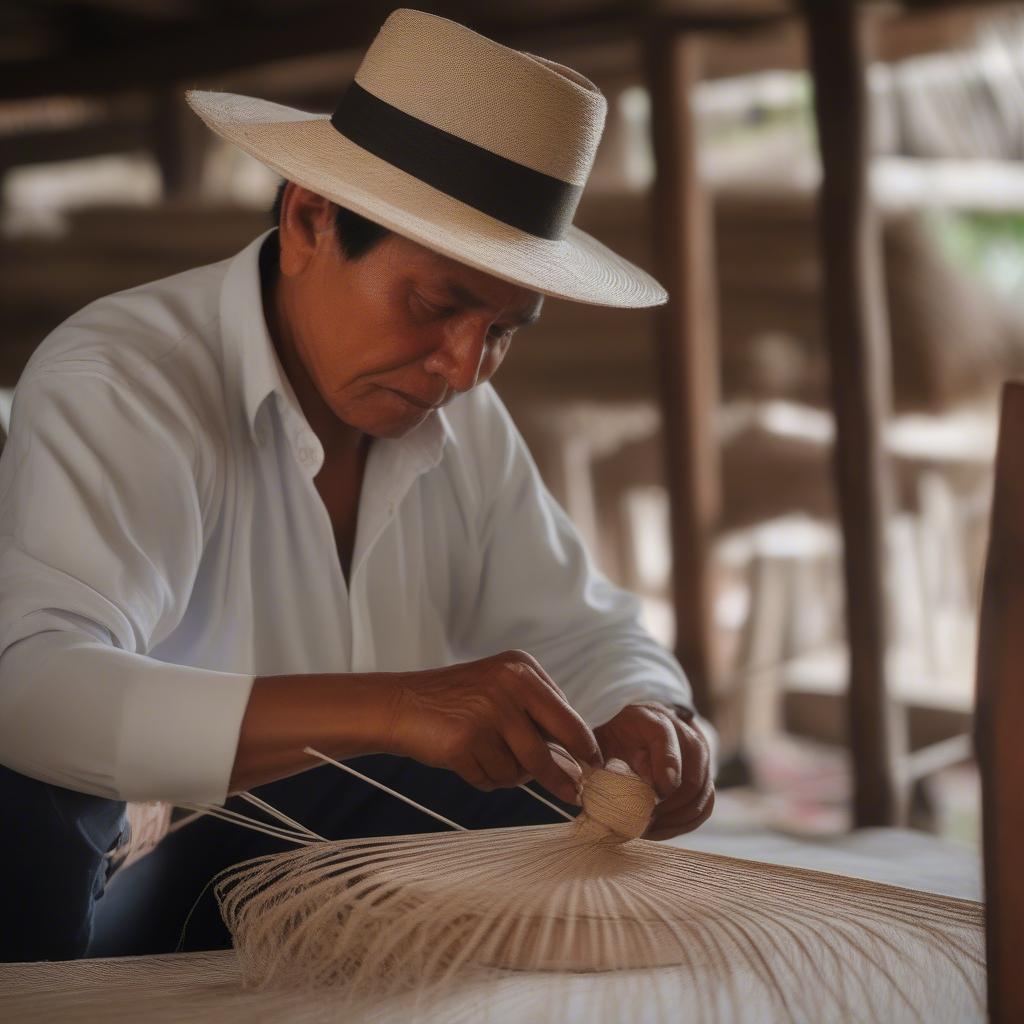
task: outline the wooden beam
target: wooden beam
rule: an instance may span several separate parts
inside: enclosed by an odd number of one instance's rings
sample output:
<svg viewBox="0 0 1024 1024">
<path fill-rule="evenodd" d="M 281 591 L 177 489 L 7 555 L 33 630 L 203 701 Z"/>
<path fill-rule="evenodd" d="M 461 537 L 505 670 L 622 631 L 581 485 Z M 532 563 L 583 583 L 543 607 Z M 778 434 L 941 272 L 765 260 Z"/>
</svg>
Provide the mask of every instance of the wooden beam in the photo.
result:
<svg viewBox="0 0 1024 1024">
<path fill-rule="evenodd" d="M 720 505 L 720 472 L 715 424 L 718 393 L 718 369 L 711 219 L 708 203 L 699 180 L 696 159 L 696 134 L 689 93 L 699 74 L 698 40 L 670 30 L 653 31 L 647 45 L 647 74 L 652 106 L 652 131 L 657 172 L 652 196 L 657 274 L 670 293 L 670 302 L 659 312 L 658 349 L 670 509 L 677 656 L 690 678 L 698 711 L 710 715 L 716 664 L 715 656 L 711 548 Z"/>
<path fill-rule="evenodd" d="M 981 27 L 999 17 L 1019 15 L 1020 4 L 990 2 L 963 6 L 952 5 L 925 7 L 908 10 L 886 10 L 878 12 L 876 46 L 873 58 L 883 62 L 899 61 L 917 56 L 961 49 L 972 46 Z"/>
<path fill-rule="evenodd" d="M 872 60 L 889 63 L 924 55 L 957 50 L 973 45 L 978 29 L 995 18 L 1019 11 L 1019 5 L 991 2 L 959 6 L 942 5 L 908 10 L 881 4 L 865 4 L 862 16 L 870 19 L 875 30 Z M 803 71 L 806 67 L 805 36 L 797 19 L 779 20 L 763 25 L 759 31 L 735 32 L 709 35 L 702 76 L 707 79 L 745 75 L 770 69 Z"/>
<path fill-rule="evenodd" d="M 35 0 L 40 6 L 70 9 L 85 9 L 89 11 L 104 11 L 135 19 L 154 19 L 165 20 L 186 19 L 197 14 L 201 0 Z"/>
<path fill-rule="evenodd" d="M 891 501 L 889 476 L 881 438 L 890 408 L 889 349 L 880 237 L 868 187 L 869 133 L 864 57 L 855 0 L 804 0 L 823 176 L 818 204 L 824 275 L 825 330 L 830 361 L 831 399 L 836 421 L 835 476 L 844 543 L 846 618 L 850 662 L 848 727 L 854 780 L 853 815 L 856 827 L 893 824 L 903 817 L 906 799 L 896 783 L 896 762 L 902 750 L 886 672 L 887 629 L 886 528 Z"/>
<path fill-rule="evenodd" d="M 89 120 L 85 123 L 51 129 L 38 129 L 22 133 L 0 136 L 0 168 L 8 168 L 27 164 L 46 163 L 148 148 L 152 142 L 150 120 L 140 113 L 116 115 L 106 119 Z"/>
<path fill-rule="evenodd" d="M 48 57 L 3 62 L 0 66 L 0 98 L 17 99 L 48 95 L 102 95 L 130 89 L 153 89 L 179 82 L 191 85 L 197 79 L 287 56 L 367 44 L 380 21 L 371 5 L 334 5 L 331 11 L 312 16 L 253 17 L 245 20 L 223 21 L 215 17 L 183 25 L 174 23 L 121 35 L 106 48 L 71 46 Z"/>
<path fill-rule="evenodd" d="M 1024 806 L 1020 791 L 1024 773 L 1024 587 L 1024 462 L 1024 383 L 1009 383 L 1004 388 L 990 535 L 981 608 L 977 672 L 975 751 L 981 769 L 989 1020 L 996 1024 L 1016 1024 L 1024 1019 L 1024 974 L 1021 970 L 1021 953 L 1024 947 Z"/>
<path fill-rule="evenodd" d="M 214 15 L 185 24 L 173 23 L 122 33 L 107 47 L 73 45 L 46 56 L 0 62 L 0 99 L 20 99 L 50 95 L 102 95 L 130 89 L 154 89 L 181 82 L 191 85 L 203 79 L 273 60 L 366 46 L 395 5 L 378 1 L 358 4 L 333 4 L 270 17 L 227 18 Z M 452 0 L 432 7 L 432 12 L 450 17 L 508 45 L 557 47 L 560 43 L 642 36 L 647 20 L 643 6 L 629 0 L 600 0 L 583 9 L 553 9 L 525 18 L 510 11 L 498 12 L 468 0 Z M 778 21 L 784 8 L 776 2 L 765 13 L 741 7 L 677 12 L 668 16 L 668 23 L 677 31 L 748 30 Z"/>
</svg>

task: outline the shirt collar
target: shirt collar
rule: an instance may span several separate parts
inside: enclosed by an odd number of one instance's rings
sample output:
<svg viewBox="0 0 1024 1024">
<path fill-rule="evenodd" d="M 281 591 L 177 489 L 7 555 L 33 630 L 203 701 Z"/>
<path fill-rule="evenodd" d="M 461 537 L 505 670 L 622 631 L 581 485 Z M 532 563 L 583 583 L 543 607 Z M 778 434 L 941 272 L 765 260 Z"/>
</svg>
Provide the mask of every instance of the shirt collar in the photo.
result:
<svg viewBox="0 0 1024 1024">
<path fill-rule="evenodd" d="M 259 253 L 264 241 L 277 228 L 273 228 L 260 235 L 230 260 L 221 290 L 220 309 L 221 332 L 225 347 L 225 358 L 239 382 L 249 428 L 253 442 L 258 442 L 256 420 L 261 407 L 268 395 L 275 391 L 284 394 L 291 390 L 284 387 L 285 377 L 271 339 L 264 315 L 259 266 Z"/>
<path fill-rule="evenodd" d="M 266 398 L 275 393 L 304 421 L 299 405 L 275 350 L 265 319 L 259 265 L 259 255 L 263 243 L 276 228 L 272 228 L 260 235 L 230 260 L 222 286 L 220 302 L 220 321 L 226 359 L 240 384 L 249 431 L 254 444 L 260 442 L 257 418 Z M 401 438 L 374 442 L 402 449 L 426 470 L 440 463 L 446 442 L 454 437 L 445 410 L 437 410 Z"/>
</svg>

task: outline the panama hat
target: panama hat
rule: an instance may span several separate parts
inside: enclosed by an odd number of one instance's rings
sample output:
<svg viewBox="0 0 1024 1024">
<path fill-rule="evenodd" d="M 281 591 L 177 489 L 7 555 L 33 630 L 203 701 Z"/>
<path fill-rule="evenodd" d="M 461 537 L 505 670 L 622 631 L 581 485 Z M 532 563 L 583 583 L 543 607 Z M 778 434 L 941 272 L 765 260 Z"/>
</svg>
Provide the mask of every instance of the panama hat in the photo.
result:
<svg viewBox="0 0 1024 1024">
<path fill-rule="evenodd" d="M 606 102 L 598 88 L 582 75 L 557 63 L 503 46 L 450 20 L 402 8 L 392 13 L 379 31 L 333 115 L 309 113 L 261 99 L 220 92 L 189 90 L 187 102 L 212 130 L 291 181 L 431 249 L 477 269 L 547 295 L 604 306 L 641 307 L 662 304 L 668 296 L 654 278 L 571 224 L 603 130 Z"/>
</svg>

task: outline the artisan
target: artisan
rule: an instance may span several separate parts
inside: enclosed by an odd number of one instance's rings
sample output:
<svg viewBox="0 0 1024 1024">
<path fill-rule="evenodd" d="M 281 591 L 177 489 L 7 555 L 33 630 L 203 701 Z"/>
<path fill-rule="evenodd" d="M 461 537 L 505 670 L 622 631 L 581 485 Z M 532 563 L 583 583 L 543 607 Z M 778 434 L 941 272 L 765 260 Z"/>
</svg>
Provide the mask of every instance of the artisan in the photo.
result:
<svg viewBox="0 0 1024 1024">
<path fill-rule="evenodd" d="M 126 802 L 219 803 L 247 789 L 328 838 L 431 831 L 433 819 L 304 754 L 307 745 L 341 759 L 470 829 L 555 820 L 516 785 L 531 779 L 569 806 L 576 802 L 581 774 L 558 767 L 548 741 L 562 745 L 584 770 L 613 756 L 625 759 L 662 797 L 649 836 L 667 838 L 697 827 L 712 809 L 711 728 L 695 717 L 682 669 L 639 625 L 639 602 L 597 572 L 570 521 L 545 488 L 521 437 L 490 383 L 520 331 L 540 316 L 544 295 L 612 307 L 653 306 L 666 298 L 657 282 L 570 223 L 602 130 L 606 102 L 590 81 L 561 65 L 509 49 L 444 19 L 403 9 L 389 16 L 332 118 L 228 93 L 190 93 L 189 103 L 212 129 L 283 175 L 271 229 L 229 259 L 97 300 L 64 322 L 37 348 L 20 381 L 0 474 L 0 780 L 5 829 L 0 959 L 56 959 L 219 946 L 229 942 L 206 884 L 220 868 L 284 844 L 208 817 L 170 832 L 149 855 L 118 869 L 113 854 L 127 839 Z"/>
</svg>

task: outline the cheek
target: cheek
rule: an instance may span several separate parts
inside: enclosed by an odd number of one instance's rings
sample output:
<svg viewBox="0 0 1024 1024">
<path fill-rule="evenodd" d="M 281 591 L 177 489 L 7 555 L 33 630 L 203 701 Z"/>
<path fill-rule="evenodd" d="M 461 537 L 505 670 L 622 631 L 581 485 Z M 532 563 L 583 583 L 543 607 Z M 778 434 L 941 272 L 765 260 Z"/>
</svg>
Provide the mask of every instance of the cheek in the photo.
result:
<svg viewBox="0 0 1024 1024">
<path fill-rule="evenodd" d="M 371 377 L 385 367 L 402 362 L 401 336 L 386 317 L 351 317 L 351 310 L 335 312 L 334 319 L 325 319 L 319 327 L 316 364 L 317 375 L 325 390 L 333 394 L 354 387 L 360 391 L 363 378 Z M 354 322 L 360 323 L 359 331 L 353 330 Z"/>
</svg>

